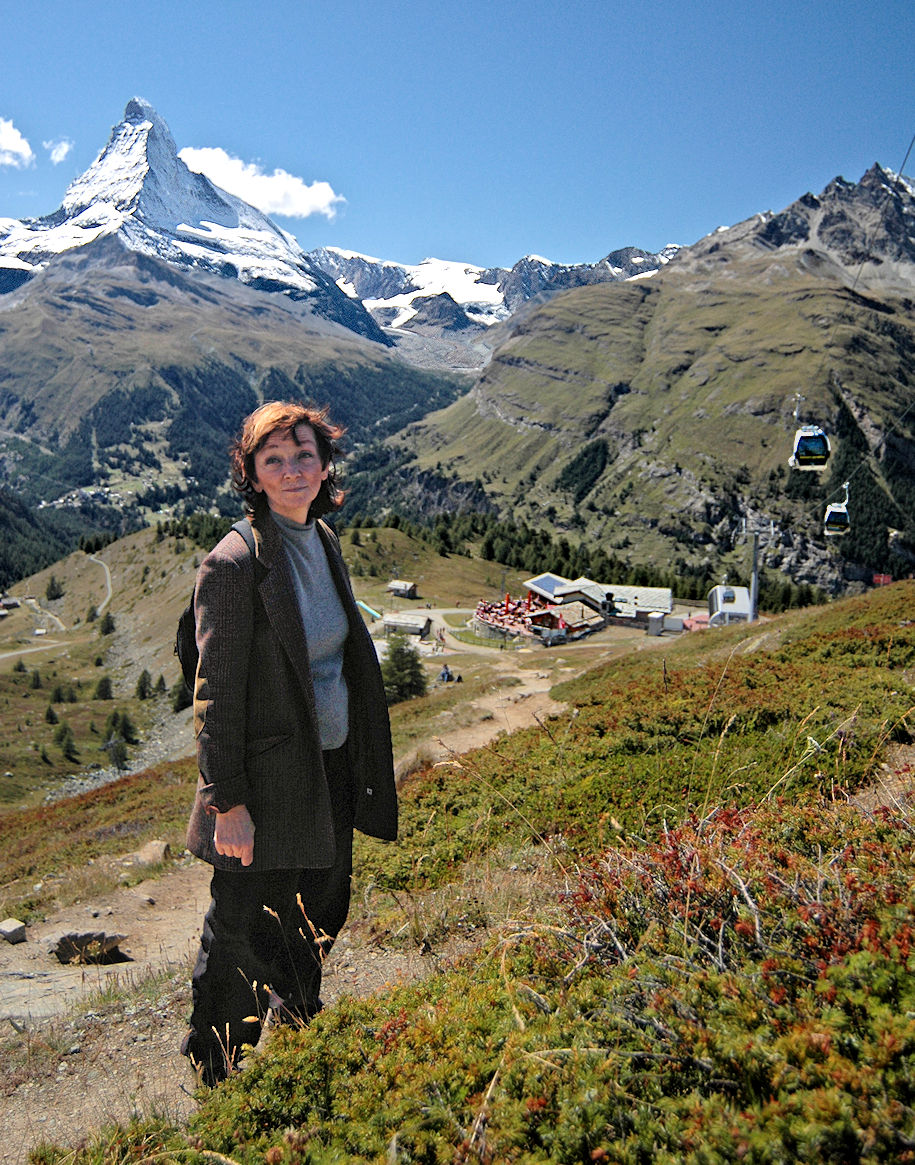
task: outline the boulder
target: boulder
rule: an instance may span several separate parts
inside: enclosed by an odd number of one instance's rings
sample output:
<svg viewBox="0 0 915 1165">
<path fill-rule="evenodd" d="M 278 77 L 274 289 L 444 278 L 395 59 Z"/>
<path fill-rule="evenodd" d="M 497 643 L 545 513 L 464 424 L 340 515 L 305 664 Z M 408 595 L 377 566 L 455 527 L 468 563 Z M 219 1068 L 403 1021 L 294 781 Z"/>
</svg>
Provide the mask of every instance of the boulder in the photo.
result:
<svg viewBox="0 0 915 1165">
<path fill-rule="evenodd" d="M 69 932 L 50 940 L 48 946 L 49 953 L 53 955 L 63 964 L 78 964 L 112 962 L 125 958 L 118 949 L 120 944 L 127 936 L 123 934 L 108 934 L 102 931 L 92 932 Z"/>
<path fill-rule="evenodd" d="M 171 853 L 169 844 L 162 840 L 151 840 L 130 856 L 131 862 L 136 865 L 149 866 L 159 864 L 167 860 Z"/>
<path fill-rule="evenodd" d="M 0 923 L 0 936 L 8 942 L 12 944 L 17 944 L 26 941 L 26 927 L 24 923 L 17 919 L 13 918 L 8 918 Z"/>
</svg>

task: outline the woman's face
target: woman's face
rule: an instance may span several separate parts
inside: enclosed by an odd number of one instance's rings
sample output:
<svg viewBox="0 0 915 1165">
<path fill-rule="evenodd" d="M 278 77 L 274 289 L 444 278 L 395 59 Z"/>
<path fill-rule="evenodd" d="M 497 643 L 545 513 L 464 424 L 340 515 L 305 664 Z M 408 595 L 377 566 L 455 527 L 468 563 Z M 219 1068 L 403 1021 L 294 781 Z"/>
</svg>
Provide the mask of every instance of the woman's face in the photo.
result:
<svg viewBox="0 0 915 1165">
<path fill-rule="evenodd" d="M 273 432 L 254 456 L 254 467 L 256 480 L 252 483 L 255 489 L 266 496 L 270 509 L 280 515 L 301 523 L 307 521 L 310 507 L 328 474 L 328 467 L 322 465 L 313 429 L 310 425 L 303 423 L 295 427 L 295 440 L 289 432 Z"/>
</svg>

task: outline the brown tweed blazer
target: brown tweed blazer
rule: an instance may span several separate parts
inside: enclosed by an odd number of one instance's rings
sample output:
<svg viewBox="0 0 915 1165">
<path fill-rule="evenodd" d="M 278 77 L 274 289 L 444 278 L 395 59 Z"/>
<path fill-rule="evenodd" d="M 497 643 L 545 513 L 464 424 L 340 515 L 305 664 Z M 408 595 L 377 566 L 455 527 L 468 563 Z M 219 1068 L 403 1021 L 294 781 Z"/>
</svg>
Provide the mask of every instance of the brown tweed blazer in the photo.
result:
<svg viewBox="0 0 915 1165">
<path fill-rule="evenodd" d="M 324 868 L 334 861 L 335 845 L 330 796 L 324 771 L 306 640 L 279 531 L 267 511 L 252 520 L 256 547 L 256 564 L 240 534 L 231 530 L 203 561 L 196 576 L 195 609 L 199 658 L 193 699 L 199 780 L 186 838 L 190 851 L 221 870 Z M 370 635 L 354 599 L 337 538 L 324 522 L 317 524 L 349 626 L 343 666 L 349 693 L 349 754 L 355 787 L 356 829 L 387 841 L 397 838 L 397 809 L 389 721 L 379 664 Z M 255 823 L 254 865 L 242 868 L 240 860 L 217 854 L 213 841 L 215 814 L 240 804 L 246 805 Z"/>
</svg>

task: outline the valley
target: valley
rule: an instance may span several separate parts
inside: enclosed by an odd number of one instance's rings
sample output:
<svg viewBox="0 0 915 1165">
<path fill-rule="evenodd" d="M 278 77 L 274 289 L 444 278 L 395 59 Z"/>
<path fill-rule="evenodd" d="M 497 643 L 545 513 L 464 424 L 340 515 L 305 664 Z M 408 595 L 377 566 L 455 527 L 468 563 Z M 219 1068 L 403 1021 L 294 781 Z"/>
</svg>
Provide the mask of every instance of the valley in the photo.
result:
<svg viewBox="0 0 915 1165">
<path fill-rule="evenodd" d="M 363 515 L 379 523 L 393 515 L 427 523 L 467 513 L 495 514 L 614 557 L 625 571 L 745 578 L 748 536 L 759 534 L 763 572 L 834 597 L 858 592 L 879 576 L 906 577 L 915 569 L 913 380 L 915 333 L 913 318 L 915 194 L 910 180 L 875 164 L 856 182 L 838 176 L 821 191 L 658 254 L 625 245 L 590 263 L 562 265 L 530 255 L 503 269 L 430 259 L 412 266 L 329 247 L 305 253 L 261 213 L 186 169 L 164 122 L 147 102 L 134 98 L 95 163 L 74 182 L 54 216 L 6 223 L 0 233 L 0 288 L 0 339 L 5 357 L 0 409 L 0 490 L 8 496 L 9 536 L 0 555 L 0 586 L 33 572 L 84 540 L 122 535 L 151 522 L 202 511 L 232 513 L 223 453 L 241 418 L 264 399 L 295 395 L 329 405 L 348 430 L 350 486 Z M 788 471 L 793 431 L 803 422 L 824 425 L 835 449 L 829 466 L 817 479 Z M 849 525 L 841 540 L 827 536 L 823 517 L 849 481 Z M 375 471 L 387 459 L 398 467 L 387 481 Z"/>
</svg>

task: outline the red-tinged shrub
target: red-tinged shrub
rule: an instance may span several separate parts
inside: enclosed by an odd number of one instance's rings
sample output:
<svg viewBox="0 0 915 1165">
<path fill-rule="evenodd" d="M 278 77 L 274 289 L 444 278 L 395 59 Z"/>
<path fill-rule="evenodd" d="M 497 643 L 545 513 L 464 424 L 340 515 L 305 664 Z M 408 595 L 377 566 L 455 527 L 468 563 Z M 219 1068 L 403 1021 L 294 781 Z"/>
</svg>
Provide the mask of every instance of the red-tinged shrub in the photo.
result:
<svg viewBox="0 0 915 1165">
<path fill-rule="evenodd" d="M 703 821 L 692 819 L 642 849 L 614 849 L 592 865 L 569 898 L 569 907 L 579 924 L 587 927 L 591 956 L 617 962 L 638 952 L 673 953 L 724 970 L 752 959 L 763 980 L 775 984 L 782 978 L 780 995 L 794 984 L 814 982 L 827 967 L 862 949 L 882 958 L 910 958 L 914 932 L 910 915 L 915 871 L 910 828 L 905 819 L 886 814 L 867 823 L 849 806 L 826 802 L 791 810 L 784 802 L 755 809 L 717 811 Z"/>
</svg>

